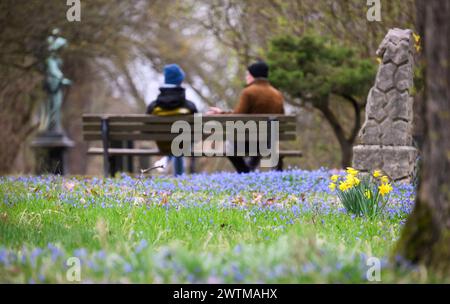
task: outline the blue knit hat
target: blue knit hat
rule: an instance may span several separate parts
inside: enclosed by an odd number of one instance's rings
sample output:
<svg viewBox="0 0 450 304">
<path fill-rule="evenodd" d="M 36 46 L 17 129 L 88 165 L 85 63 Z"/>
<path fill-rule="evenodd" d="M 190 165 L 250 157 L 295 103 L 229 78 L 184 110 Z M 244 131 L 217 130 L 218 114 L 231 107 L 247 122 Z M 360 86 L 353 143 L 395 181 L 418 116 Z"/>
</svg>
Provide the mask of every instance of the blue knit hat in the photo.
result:
<svg viewBox="0 0 450 304">
<path fill-rule="evenodd" d="M 177 86 L 181 85 L 181 84 L 185 78 L 185 74 L 184 72 L 179 65 L 175 64 L 165 65 L 164 70 L 165 84 L 177 85 Z"/>
</svg>

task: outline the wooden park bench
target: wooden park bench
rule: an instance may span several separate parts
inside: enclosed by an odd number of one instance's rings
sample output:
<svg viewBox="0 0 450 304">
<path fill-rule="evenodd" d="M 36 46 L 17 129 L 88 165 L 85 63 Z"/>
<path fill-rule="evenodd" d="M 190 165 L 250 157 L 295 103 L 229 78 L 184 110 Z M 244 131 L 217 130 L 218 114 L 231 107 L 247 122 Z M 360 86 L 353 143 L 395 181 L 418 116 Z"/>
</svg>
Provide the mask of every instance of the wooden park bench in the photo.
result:
<svg viewBox="0 0 450 304">
<path fill-rule="evenodd" d="M 192 140 L 191 144 L 194 144 L 194 134 L 199 131 L 194 129 L 194 115 L 165 117 L 148 115 L 107 115 L 91 114 L 87 115 L 83 115 L 83 131 L 84 141 L 91 142 L 97 141 L 102 143 L 102 148 L 92 147 L 88 149 L 88 155 L 99 156 L 103 156 L 104 174 L 110 176 L 110 164 L 112 159 L 117 156 L 137 156 L 141 157 L 160 156 L 166 156 L 171 153 L 157 149 L 149 149 L 129 148 L 135 145 L 131 145 L 127 148 L 115 148 L 111 147 L 111 142 L 131 142 L 144 141 L 165 142 L 170 143 L 181 133 L 171 133 L 172 126 L 175 122 L 182 121 L 186 122 L 191 126 L 192 134 Z M 241 122 L 246 123 L 253 120 L 259 126 L 259 122 L 264 121 L 264 122 L 279 121 L 279 135 L 280 147 L 282 142 L 293 141 L 297 140 L 297 122 L 295 116 L 279 115 L 220 115 L 206 116 L 201 116 L 202 122 L 201 134 L 200 138 L 204 139 L 212 134 L 205 133 L 203 126 L 208 122 L 212 122 L 222 125 L 224 131 L 222 135 L 226 135 L 226 122 Z M 302 157 L 302 152 L 294 150 L 284 150 L 280 148 L 279 153 L 280 158 L 289 157 Z M 246 135 L 247 141 L 255 140 L 257 134 L 249 134 L 247 131 Z M 201 157 L 227 157 L 224 155 L 210 155 L 206 156 L 206 150 Z M 270 134 L 270 127 L 265 129 L 266 133 Z M 270 141 L 270 136 L 268 136 L 268 141 Z"/>
</svg>

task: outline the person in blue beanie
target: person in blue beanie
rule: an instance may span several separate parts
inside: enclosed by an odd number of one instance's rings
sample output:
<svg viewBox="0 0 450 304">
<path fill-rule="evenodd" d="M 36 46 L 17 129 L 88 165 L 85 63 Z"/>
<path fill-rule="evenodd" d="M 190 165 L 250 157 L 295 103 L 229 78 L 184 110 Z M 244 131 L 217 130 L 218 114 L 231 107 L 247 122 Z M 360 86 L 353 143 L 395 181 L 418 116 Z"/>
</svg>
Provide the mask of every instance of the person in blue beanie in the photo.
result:
<svg viewBox="0 0 450 304">
<path fill-rule="evenodd" d="M 186 90 L 181 86 L 185 78 L 185 73 L 179 65 L 175 64 L 171 64 L 164 67 L 164 84 L 160 89 L 160 93 L 156 100 L 151 103 L 148 107 L 146 113 L 151 115 L 166 116 L 186 115 L 198 113 L 197 108 L 194 103 L 186 99 Z M 184 161 L 182 157 L 167 157 L 158 162 L 159 165 L 167 165 L 169 161 L 174 160 L 174 166 L 175 176 L 184 175 Z M 170 154 L 170 142 L 156 142 L 160 150 Z"/>
</svg>

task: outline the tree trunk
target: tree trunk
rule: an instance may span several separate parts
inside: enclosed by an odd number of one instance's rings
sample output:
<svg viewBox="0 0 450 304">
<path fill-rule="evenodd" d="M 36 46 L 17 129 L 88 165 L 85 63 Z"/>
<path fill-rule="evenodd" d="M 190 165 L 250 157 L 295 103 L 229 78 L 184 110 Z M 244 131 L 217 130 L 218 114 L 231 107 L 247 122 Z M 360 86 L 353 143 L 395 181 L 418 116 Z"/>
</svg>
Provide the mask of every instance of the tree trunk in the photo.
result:
<svg viewBox="0 0 450 304">
<path fill-rule="evenodd" d="M 339 122 L 337 118 L 331 110 L 328 105 L 324 105 L 317 108 L 322 112 L 322 113 L 327 121 L 329 122 L 338 141 L 341 149 L 341 154 L 342 158 L 341 163 L 343 168 L 350 167 L 352 163 L 353 151 L 353 147 L 354 139 L 347 139 L 345 132 L 343 128 Z"/>
<path fill-rule="evenodd" d="M 429 0 L 431 1 L 418 0 L 417 4 L 419 28 L 423 25 L 423 33 L 425 45 L 426 73 L 425 111 L 423 115 L 425 130 L 425 140 L 422 149 L 423 167 L 416 205 L 414 210 L 407 222 L 396 249 L 397 255 L 413 263 L 426 265 L 436 273 L 446 276 L 450 276 L 450 20 L 450 1 Z"/>
<path fill-rule="evenodd" d="M 353 144 L 348 142 L 349 141 L 344 141 L 346 142 L 340 143 L 342 158 L 341 164 L 342 162 L 342 168 L 347 168 L 352 166 L 353 152 Z"/>
<path fill-rule="evenodd" d="M 353 145 L 361 129 L 362 125 L 361 117 L 362 107 L 355 98 L 354 98 L 350 95 L 343 94 L 342 97 L 351 104 L 354 111 L 355 117 L 355 119 L 353 129 L 350 137 L 348 141 Z"/>
</svg>

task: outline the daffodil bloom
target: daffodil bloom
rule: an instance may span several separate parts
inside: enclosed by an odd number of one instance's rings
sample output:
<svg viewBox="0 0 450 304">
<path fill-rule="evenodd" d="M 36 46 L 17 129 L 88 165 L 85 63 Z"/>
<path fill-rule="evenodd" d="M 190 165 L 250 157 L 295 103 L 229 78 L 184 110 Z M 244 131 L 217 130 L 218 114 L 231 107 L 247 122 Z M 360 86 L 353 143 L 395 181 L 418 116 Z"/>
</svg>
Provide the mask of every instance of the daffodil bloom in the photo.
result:
<svg viewBox="0 0 450 304">
<path fill-rule="evenodd" d="M 366 190 L 364 194 L 367 199 L 371 199 L 372 197 L 371 191 L 370 190 Z"/>
<path fill-rule="evenodd" d="M 329 188 L 331 191 L 335 191 L 336 189 L 336 184 L 335 183 L 331 183 L 329 186 Z"/>
<path fill-rule="evenodd" d="M 376 170 L 375 172 L 374 170 L 373 176 L 376 178 L 378 178 L 382 176 L 382 172 L 380 170 Z"/>
<path fill-rule="evenodd" d="M 389 182 L 389 178 L 387 176 L 383 176 L 382 178 L 381 176 L 381 182 L 384 184 L 388 184 Z"/>
<path fill-rule="evenodd" d="M 347 182 L 341 182 L 339 186 L 339 191 L 340 189 L 343 193 L 344 192 L 351 188 L 351 186 L 349 186 Z"/>
<path fill-rule="evenodd" d="M 355 178 L 351 175 L 348 175 L 346 178 L 345 183 L 346 183 L 348 187 L 353 187 L 354 185 L 354 183 L 353 178 Z"/>
<path fill-rule="evenodd" d="M 360 180 L 356 177 L 352 175 L 348 175 L 346 179 L 346 182 L 350 188 L 354 186 L 358 186 L 360 184 Z"/>
<path fill-rule="evenodd" d="M 339 178 L 339 175 L 333 175 L 331 178 L 331 179 L 335 184 L 338 180 Z"/>
<path fill-rule="evenodd" d="M 379 186 L 379 191 L 382 196 L 384 196 L 392 192 L 393 190 L 392 186 L 389 184 L 381 184 L 383 185 Z"/>
<path fill-rule="evenodd" d="M 356 175 L 360 172 L 355 169 L 354 168 L 348 167 L 347 169 L 347 173 L 350 175 L 354 176 L 358 176 Z"/>
<path fill-rule="evenodd" d="M 421 36 L 414 33 L 413 32 L 413 36 L 415 41 L 415 48 L 418 53 L 420 53 L 421 49 Z"/>
</svg>

